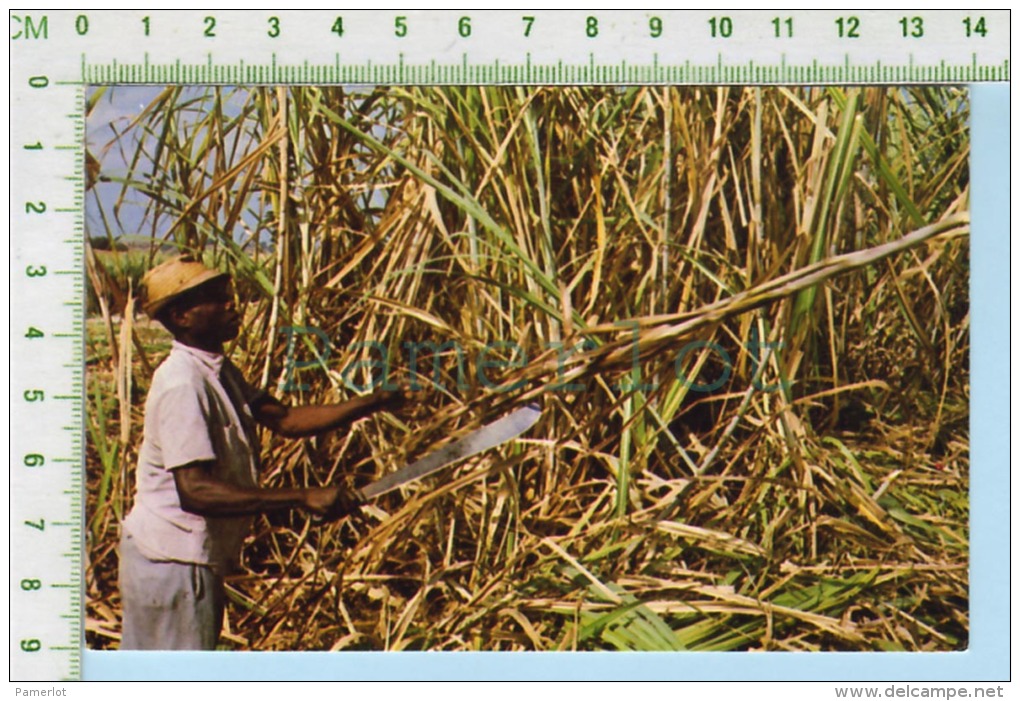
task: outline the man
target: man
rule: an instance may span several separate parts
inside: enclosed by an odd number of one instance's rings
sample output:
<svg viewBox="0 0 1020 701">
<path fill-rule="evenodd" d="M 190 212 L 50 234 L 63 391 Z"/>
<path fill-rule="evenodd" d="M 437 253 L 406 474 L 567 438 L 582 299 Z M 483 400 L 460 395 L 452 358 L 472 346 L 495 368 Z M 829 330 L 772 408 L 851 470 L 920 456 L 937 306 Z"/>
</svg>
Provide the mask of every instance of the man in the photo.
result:
<svg viewBox="0 0 1020 701">
<path fill-rule="evenodd" d="M 143 281 L 142 300 L 145 313 L 162 323 L 174 336 L 171 353 L 155 372 L 146 403 L 143 441 L 139 456 L 135 503 L 123 524 L 120 555 L 120 582 L 123 610 L 122 649 L 216 649 L 224 609 L 224 576 L 235 564 L 254 515 L 297 508 L 323 520 L 339 519 L 357 507 L 353 498 L 338 486 L 292 489 L 258 488 L 259 448 L 256 423 L 289 437 L 309 436 L 337 428 L 406 399 L 402 392 L 382 392 L 334 405 L 291 407 L 250 386 L 223 352 L 224 343 L 238 336 L 241 318 L 236 309 L 230 276 L 180 256 L 151 269 Z"/>
</svg>

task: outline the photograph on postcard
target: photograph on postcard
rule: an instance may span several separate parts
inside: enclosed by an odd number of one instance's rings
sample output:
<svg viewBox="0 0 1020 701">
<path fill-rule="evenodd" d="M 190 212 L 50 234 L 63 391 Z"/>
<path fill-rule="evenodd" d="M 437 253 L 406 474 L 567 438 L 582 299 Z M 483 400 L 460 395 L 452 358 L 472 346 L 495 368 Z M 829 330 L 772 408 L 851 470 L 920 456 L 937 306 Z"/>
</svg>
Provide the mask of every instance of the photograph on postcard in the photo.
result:
<svg viewBox="0 0 1020 701">
<path fill-rule="evenodd" d="M 521 87 L 204 87 L 107 85 L 86 91 L 86 646 L 92 649 L 559 651 L 952 651 L 969 647 L 970 390 L 969 95 L 962 87 Z"/>
</svg>

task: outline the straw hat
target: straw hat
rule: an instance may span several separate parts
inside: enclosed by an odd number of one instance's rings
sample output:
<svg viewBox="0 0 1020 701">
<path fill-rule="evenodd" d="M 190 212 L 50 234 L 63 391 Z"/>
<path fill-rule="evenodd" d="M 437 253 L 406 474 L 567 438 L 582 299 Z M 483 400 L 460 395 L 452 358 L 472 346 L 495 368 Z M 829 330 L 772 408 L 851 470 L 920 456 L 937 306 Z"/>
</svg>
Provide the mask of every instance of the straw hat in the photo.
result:
<svg viewBox="0 0 1020 701">
<path fill-rule="evenodd" d="M 170 302 L 186 292 L 214 279 L 227 276 L 227 274 L 207 267 L 189 256 L 183 255 L 168 260 L 150 270 L 142 279 L 142 306 L 148 316 L 153 317 Z"/>
</svg>

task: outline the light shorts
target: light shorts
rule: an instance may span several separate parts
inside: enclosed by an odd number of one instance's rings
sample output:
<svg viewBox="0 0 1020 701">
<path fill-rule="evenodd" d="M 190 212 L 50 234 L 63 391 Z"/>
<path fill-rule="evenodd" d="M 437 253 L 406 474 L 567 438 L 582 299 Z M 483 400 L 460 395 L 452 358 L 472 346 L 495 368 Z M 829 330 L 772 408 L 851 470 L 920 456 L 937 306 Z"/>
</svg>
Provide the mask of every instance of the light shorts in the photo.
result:
<svg viewBox="0 0 1020 701">
<path fill-rule="evenodd" d="M 222 624 L 225 598 L 223 579 L 208 566 L 170 561 L 152 561 L 142 554 L 132 536 L 126 533 L 121 539 L 119 581 L 123 614 L 121 650 L 215 650 Z"/>
</svg>

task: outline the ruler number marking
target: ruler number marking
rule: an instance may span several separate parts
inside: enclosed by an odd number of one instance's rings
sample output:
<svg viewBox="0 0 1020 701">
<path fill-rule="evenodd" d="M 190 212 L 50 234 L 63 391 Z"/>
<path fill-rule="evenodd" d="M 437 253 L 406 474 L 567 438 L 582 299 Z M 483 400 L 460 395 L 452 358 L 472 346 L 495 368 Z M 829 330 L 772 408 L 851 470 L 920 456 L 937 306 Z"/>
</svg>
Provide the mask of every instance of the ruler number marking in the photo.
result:
<svg viewBox="0 0 1020 701">
<path fill-rule="evenodd" d="M 772 23 L 774 30 L 774 34 L 775 38 L 791 38 L 794 36 L 793 25 L 793 17 L 788 17 L 784 18 L 778 17 L 772 18 Z"/>
<path fill-rule="evenodd" d="M 24 400 L 27 402 L 41 402 L 45 400 L 45 394 L 43 390 L 35 389 L 30 390 L 25 390 L 23 394 Z"/>
<path fill-rule="evenodd" d="M 45 201 L 41 201 L 37 202 L 25 202 L 25 210 L 27 214 L 41 214 L 46 212 L 47 207 Z"/>
<path fill-rule="evenodd" d="M 523 35 L 526 37 L 530 37 L 531 33 L 535 20 L 535 16 L 522 16 L 522 20 L 525 26 Z"/>
<path fill-rule="evenodd" d="M 38 522 L 29 521 L 29 520 L 24 521 L 24 525 L 35 529 L 41 531 L 45 531 L 45 519 L 40 518 Z"/>
<path fill-rule="evenodd" d="M 269 29 L 266 34 L 271 38 L 278 38 L 281 33 L 279 16 L 272 16 L 268 18 Z"/>
<path fill-rule="evenodd" d="M 40 330 L 34 327 L 29 327 L 24 337 L 30 339 L 43 338 L 45 334 Z"/>
<path fill-rule="evenodd" d="M 40 277 L 45 276 L 47 271 L 46 266 L 28 266 L 26 269 L 26 275 L 29 277 Z"/>
<path fill-rule="evenodd" d="M 588 16 L 586 19 L 586 36 L 589 38 L 593 38 L 597 37 L 599 32 L 598 25 L 598 18 L 594 16 Z"/>
<path fill-rule="evenodd" d="M 407 36 L 408 32 L 407 20 L 406 16 L 396 16 L 394 22 L 395 31 L 394 29 L 395 36 L 402 38 Z"/>
<path fill-rule="evenodd" d="M 962 20 L 965 30 L 966 35 L 969 39 L 976 35 L 984 39 L 987 35 L 986 21 L 984 16 L 980 16 L 976 21 L 972 18 L 968 17 Z"/>
<path fill-rule="evenodd" d="M 859 31 L 860 27 L 860 19 L 856 16 L 851 16 L 847 17 L 840 17 L 835 20 L 838 31 L 839 38 L 850 38 L 855 39 L 860 37 Z"/>
<path fill-rule="evenodd" d="M 657 16 L 652 16 L 649 20 L 649 33 L 652 38 L 657 38 L 661 37 L 663 30 L 663 23 L 661 18 Z"/>
<path fill-rule="evenodd" d="M 39 140 L 34 144 L 27 144 L 23 146 L 24 150 L 43 150 L 43 145 Z"/>
<path fill-rule="evenodd" d="M 87 34 L 89 30 L 89 21 L 87 15 L 77 15 L 75 22 L 75 30 L 79 36 L 83 36 Z"/>
<path fill-rule="evenodd" d="M 206 16 L 203 21 L 205 25 L 204 36 L 210 38 L 215 38 L 216 36 L 215 29 L 216 25 L 216 21 L 215 17 L 211 16 Z"/>
<path fill-rule="evenodd" d="M 731 38 L 733 30 L 733 23 L 731 18 L 727 16 L 713 17 L 709 19 L 710 33 L 713 38 L 721 37 L 722 38 Z"/>
<path fill-rule="evenodd" d="M 45 459 L 43 455 L 35 453 L 25 454 L 23 461 L 26 467 L 39 467 L 45 465 Z M 31 402 L 36 400 L 27 400 Z"/>
<path fill-rule="evenodd" d="M 144 36 L 150 36 L 150 28 L 151 30 L 150 23 L 151 21 L 149 16 L 144 16 L 141 20 L 143 26 Z"/>
<path fill-rule="evenodd" d="M 919 38 L 924 37 L 923 18 L 918 15 L 913 17 L 903 17 L 898 21 L 901 26 L 902 36 L 905 38 Z"/>
<path fill-rule="evenodd" d="M 20 641 L 20 646 L 22 651 L 27 652 L 38 652 L 41 648 L 41 642 L 37 639 L 25 639 Z"/>
<path fill-rule="evenodd" d="M 331 31 L 332 32 L 338 35 L 338 37 L 342 37 L 344 33 L 343 20 L 342 16 L 337 16 L 335 21 L 332 26 Z"/>
<path fill-rule="evenodd" d="M 41 589 L 42 585 L 41 580 L 32 578 L 26 578 L 21 580 L 20 586 L 23 591 L 36 591 Z"/>
</svg>

